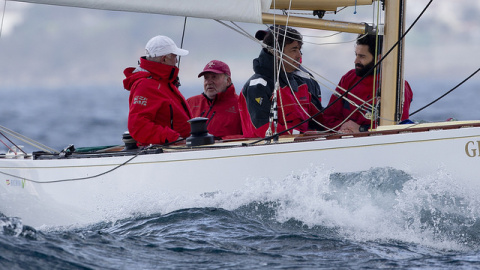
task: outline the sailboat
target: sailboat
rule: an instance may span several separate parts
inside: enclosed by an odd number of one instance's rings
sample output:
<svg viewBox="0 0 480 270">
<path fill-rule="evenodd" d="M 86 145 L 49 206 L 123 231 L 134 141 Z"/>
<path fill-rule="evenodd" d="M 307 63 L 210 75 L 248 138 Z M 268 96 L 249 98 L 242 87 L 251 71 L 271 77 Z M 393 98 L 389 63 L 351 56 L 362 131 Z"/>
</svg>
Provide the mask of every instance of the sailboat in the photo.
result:
<svg viewBox="0 0 480 270">
<path fill-rule="evenodd" d="M 206 145 L 155 145 L 137 150 L 124 146 L 79 152 L 72 146 L 59 151 L 34 142 L 41 151 L 28 153 L 15 149 L 0 157 L 0 212 L 8 216 L 21 218 L 25 224 L 36 227 L 80 226 L 127 217 L 133 214 L 146 213 L 153 209 L 171 210 L 184 198 L 205 198 L 217 196 L 235 196 L 236 192 L 255 185 L 265 179 L 282 179 L 291 175 L 298 175 L 314 166 L 333 173 L 344 173 L 364 171 L 373 168 L 392 168 L 414 176 L 431 175 L 441 171 L 447 175 L 455 175 L 456 180 L 466 185 L 475 185 L 480 174 L 480 120 L 399 125 L 396 110 L 403 85 L 403 50 L 401 37 L 405 31 L 404 26 L 405 0 L 381 1 L 385 6 L 384 48 L 391 49 L 390 56 L 383 58 L 382 73 L 381 119 L 378 127 L 369 131 L 350 134 L 330 133 L 313 133 L 294 135 L 279 135 L 277 140 L 266 138 L 225 140 Z M 318 12 L 335 11 L 341 6 L 372 5 L 373 0 L 227 0 L 203 0 L 200 8 L 195 0 L 170 1 L 166 0 L 117 1 L 113 0 L 21 0 L 21 2 L 99 9 L 160 14 L 262 24 L 277 24 L 323 30 L 340 31 L 362 34 L 373 30 L 373 26 L 367 24 L 324 20 L 320 18 L 301 17 L 279 14 L 278 10 L 306 10 Z M 20 134 L 2 127 L 2 133 L 12 137 L 27 140 Z M 215 5 L 217 9 L 202 8 Z"/>
</svg>

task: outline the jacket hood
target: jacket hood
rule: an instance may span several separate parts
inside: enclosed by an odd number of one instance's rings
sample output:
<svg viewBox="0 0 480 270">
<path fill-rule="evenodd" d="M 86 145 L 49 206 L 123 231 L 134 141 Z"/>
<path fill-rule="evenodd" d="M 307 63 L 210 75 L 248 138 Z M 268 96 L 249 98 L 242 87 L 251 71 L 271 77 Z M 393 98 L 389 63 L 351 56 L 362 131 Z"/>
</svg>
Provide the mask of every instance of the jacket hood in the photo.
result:
<svg viewBox="0 0 480 270">
<path fill-rule="evenodd" d="M 124 69 L 124 74 L 126 78 L 123 81 L 124 89 L 125 89 L 129 91 L 131 90 L 133 85 L 137 80 L 142 78 L 146 78 L 150 76 L 150 73 L 148 72 L 143 71 L 135 72 L 136 68 L 132 67 L 131 67 Z"/>
<path fill-rule="evenodd" d="M 171 66 L 147 60 L 145 57 L 142 57 L 138 68 L 129 67 L 124 70 L 124 75 L 127 77 L 123 80 L 124 88 L 127 90 L 131 90 L 133 85 L 137 80 L 150 77 L 157 80 L 165 80 L 171 83 L 175 83 L 178 79 L 179 69 L 175 66 Z"/>
</svg>

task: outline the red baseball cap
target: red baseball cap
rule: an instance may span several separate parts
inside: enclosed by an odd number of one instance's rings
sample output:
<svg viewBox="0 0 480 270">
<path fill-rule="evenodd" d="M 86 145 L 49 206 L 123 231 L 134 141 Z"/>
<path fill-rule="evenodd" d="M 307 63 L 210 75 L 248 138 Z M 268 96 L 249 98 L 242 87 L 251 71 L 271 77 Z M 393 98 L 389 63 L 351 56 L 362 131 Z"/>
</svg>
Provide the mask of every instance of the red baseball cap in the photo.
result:
<svg viewBox="0 0 480 270">
<path fill-rule="evenodd" d="M 221 61 L 217 60 L 212 60 L 207 64 L 203 70 L 198 76 L 199 77 L 203 76 L 206 73 L 211 72 L 219 74 L 227 74 L 225 75 L 231 76 L 231 73 L 228 65 L 225 63 Z"/>
</svg>

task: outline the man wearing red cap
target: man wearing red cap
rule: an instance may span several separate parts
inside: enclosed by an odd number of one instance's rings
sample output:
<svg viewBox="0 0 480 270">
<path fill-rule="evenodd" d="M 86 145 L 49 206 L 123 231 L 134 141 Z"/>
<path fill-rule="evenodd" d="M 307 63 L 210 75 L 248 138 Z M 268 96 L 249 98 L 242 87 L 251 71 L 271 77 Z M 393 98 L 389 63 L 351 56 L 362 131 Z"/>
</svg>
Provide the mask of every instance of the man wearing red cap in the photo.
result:
<svg viewBox="0 0 480 270">
<path fill-rule="evenodd" d="M 190 111 L 185 99 L 176 86 L 178 81 L 177 55 L 183 56 L 188 54 L 188 51 L 177 47 L 171 39 L 165 36 L 156 36 L 148 41 L 146 45 L 146 56 L 140 58 L 139 65 L 137 68 L 131 67 L 125 69 L 124 73 L 126 77 L 123 82 L 125 89 L 130 91 L 129 104 L 128 129 L 130 134 L 140 145 L 161 144 L 172 142 L 190 136 L 190 126 L 187 121 L 192 118 Z"/>
<path fill-rule="evenodd" d="M 231 80 L 231 73 L 228 65 L 222 61 L 212 60 L 205 67 L 198 77 L 204 77 L 204 93 L 192 97 L 186 100 L 190 107 L 193 117 L 203 117 L 208 118 L 207 126 L 209 133 L 218 138 L 239 137 L 242 133 L 241 122 L 238 107 L 238 98 Z"/>
</svg>

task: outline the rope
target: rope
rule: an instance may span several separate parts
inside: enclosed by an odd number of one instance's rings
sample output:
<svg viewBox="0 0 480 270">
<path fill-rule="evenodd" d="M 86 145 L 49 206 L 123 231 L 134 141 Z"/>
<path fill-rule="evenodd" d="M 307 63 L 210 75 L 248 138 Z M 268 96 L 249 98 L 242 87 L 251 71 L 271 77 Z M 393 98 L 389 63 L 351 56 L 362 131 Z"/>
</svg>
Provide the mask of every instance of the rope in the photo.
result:
<svg viewBox="0 0 480 270">
<path fill-rule="evenodd" d="M 59 151 L 44 145 L 29 138 L 25 136 L 7 128 L 0 125 L 0 130 L 30 145 L 44 151 L 54 153 L 59 153 Z M 16 146 L 14 143 L 9 140 L 10 142 Z M 5 138 L 6 138 L 6 136 L 2 134 Z"/>
<path fill-rule="evenodd" d="M 61 179 L 57 180 L 43 181 L 39 181 L 22 177 L 4 172 L 0 171 L 0 174 L 2 174 L 24 180 L 39 184 L 46 184 L 63 182 L 67 182 L 85 180 L 95 178 L 106 174 L 118 169 L 118 168 L 122 167 L 130 162 L 141 154 L 153 148 L 157 148 L 162 149 L 157 145 L 149 145 L 137 153 L 132 157 L 126 161 L 121 164 L 118 165 L 111 169 L 93 176 L 76 178 Z M 179 142 L 185 140 L 185 138 L 179 138 L 179 139 L 173 142 L 160 145 L 161 147 L 165 147 Z"/>
<path fill-rule="evenodd" d="M 11 143 L 14 147 L 22 152 L 23 152 L 23 154 L 27 155 L 27 153 L 20 148 L 22 147 L 20 147 L 13 142 L 6 136 L 1 132 L 0 131 L 0 135 L 1 135 Z M 6 144 L 2 141 L 1 141 L 8 149 L 16 155 L 17 155 L 17 151 L 16 151 L 11 148 Z"/>
<path fill-rule="evenodd" d="M 12 152 L 16 154 L 17 154 L 17 152 L 11 148 L 2 140 L 0 140 L 0 142 L 4 145 Z M 4 136 L 5 137 L 1 132 L 0 133 L 0 134 Z M 9 140 L 8 137 L 7 140 Z M 18 150 L 18 147 L 17 148 Z"/>
<path fill-rule="evenodd" d="M 6 9 L 6 0 L 3 1 L 4 5 L 3 6 L 2 17 L 0 25 L 0 38 L 2 37 L 3 29 L 4 20 Z"/>
<path fill-rule="evenodd" d="M 377 86 L 377 82 L 376 78 L 377 74 L 377 70 L 375 68 L 374 70 L 373 76 L 372 98 L 372 103 L 371 114 L 372 116 L 370 120 L 370 128 L 374 128 L 374 110 L 377 93 L 376 94 Z M 376 27 L 375 52 L 374 58 L 375 64 L 378 60 L 378 47 L 379 35 L 378 26 L 380 22 L 380 5 L 377 5 L 377 22 Z"/>
<path fill-rule="evenodd" d="M 184 22 L 183 30 L 182 35 L 181 44 L 180 48 L 184 49 L 183 48 L 183 46 L 185 34 L 187 19 L 189 17 L 185 17 Z M 181 56 L 179 56 L 178 64 L 177 67 L 180 68 Z"/>
<path fill-rule="evenodd" d="M 457 88 L 467 81 L 477 73 L 480 71 L 480 68 L 478 69 L 465 79 L 453 88 L 438 98 L 421 108 L 410 114 L 410 116 L 411 116 L 419 112 L 435 103 L 444 97 L 449 94 Z"/>
<path fill-rule="evenodd" d="M 358 81 L 351 87 L 340 96 L 331 103 L 326 106 L 325 108 L 309 118 L 288 129 L 279 133 L 273 136 L 278 136 L 299 126 L 309 121 L 322 113 L 331 106 L 343 98 L 362 81 L 366 78 L 368 74 L 378 66 L 386 57 L 386 56 L 390 54 L 396 46 L 398 46 L 399 42 L 404 39 L 404 38 L 423 15 L 433 1 L 434 0 L 430 0 L 429 2 L 412 24 L 402 35 L 398 40 L 388 51 L 377 64 L 373 67 Z M 270 138 L 264 138 L 259 140 L 249 143 L 250 145 L 255 144 L 261 141 L 269 139 Z"/>
<path fill-rule="evenodd" d="M 95 178 L 104 175 L 113 171 L 125 165 L 135 158 L 141 153 L 145 151 L 147 149 L 144 149 L 123 163 L 111 169 L 99 174 L 87 177 L 73 178 L 56 180 L 44 181 L 39 181 L 22 177 L 21 177 L 7 173 L 0 171 L 0 174 L 2 174 L 13 177 L 39 184 L 48 184 L 53 183 L 66 182 L 84 180 Z"/>
</svg>

